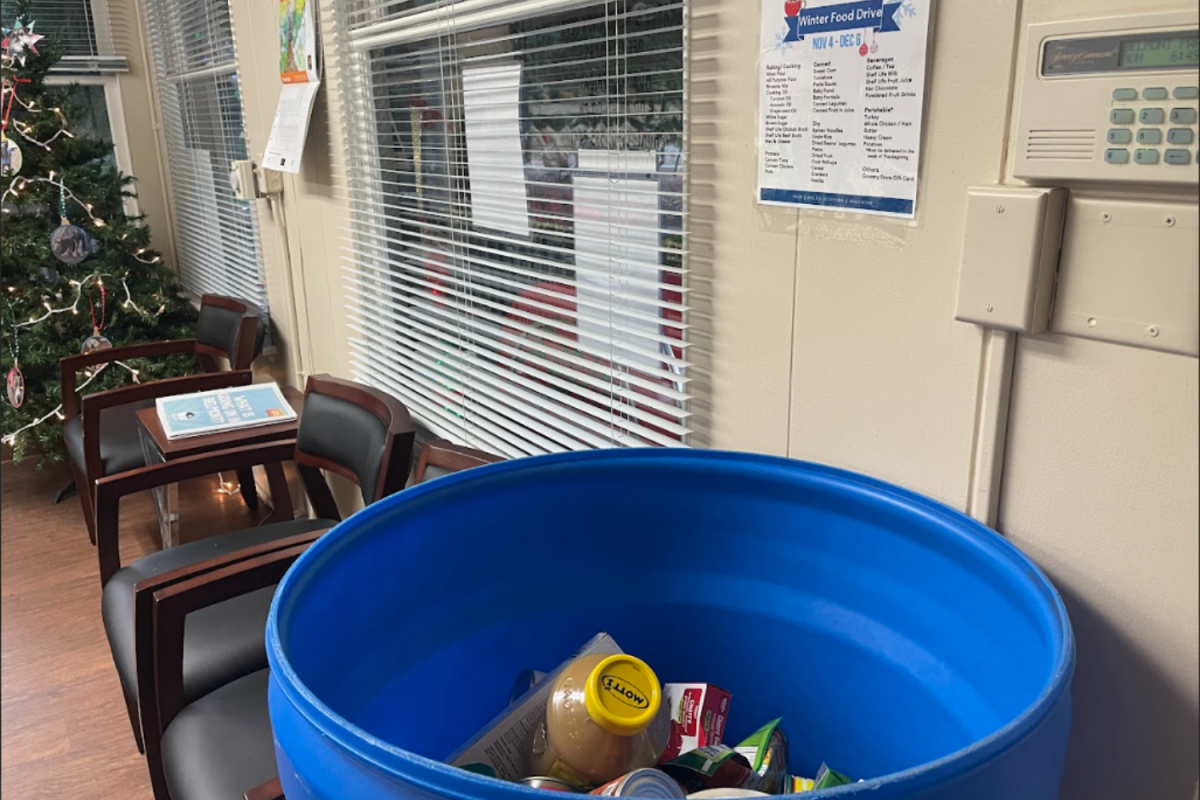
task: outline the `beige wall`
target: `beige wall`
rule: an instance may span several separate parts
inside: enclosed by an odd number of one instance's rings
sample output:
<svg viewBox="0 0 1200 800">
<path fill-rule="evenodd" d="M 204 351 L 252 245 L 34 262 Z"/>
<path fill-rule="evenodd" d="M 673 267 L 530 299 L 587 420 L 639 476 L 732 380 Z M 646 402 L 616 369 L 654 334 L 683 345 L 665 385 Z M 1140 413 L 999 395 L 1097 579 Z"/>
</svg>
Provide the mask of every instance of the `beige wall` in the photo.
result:
<svg viewBox="0 0 1200 800">
<path fill-rule="evenodd" d="M 758 208 L 754 196 L 758 14 L 752 0 L 693 0 L 691 147 L 693 154 L 693 312 L 699 444 L 816 459 L 890 479 L 964 509 L 968 502 L 984 342 L 978 329 L 952 321 L 966 186 L 1003 179 L 1011 72 L 1021 22 L 1129 10 L 1113 0 L 941 0 L 935 25 L 918 224 L 909 226 Z M 1197 364 L 1195 360 L 1049 336 L 1020 341 L 999 526 L 1052 572 L 1072 607 L 1080 643 L 1077 727 L 1063 800 L 1114 800 L 1129 797 L 1188 800 L 1196 794 L 1197 656 Z M 281 231 L 264 203 L 261 215 L 271 301 L 282 353 L 273 368 L 282 376 L 298 370 L 348 375 L 340 257 L 343 202 L 338 199 L 339 109 L 330 92 L 316 111 L 302 174 L 288 177 L 281 207 L 291 265 L 284 256 Z M 252 153 L 262 153 L 277 99 L 275 4 L 266 0 L 233 0 Z M 1187 7 L 1185 1 L 1143 0 L 1139 8 Z M 299 300 L 293 315 L 289 279 Z"/>
<path fill-rule="evenodd" d="M 1022 338 L 1017 350 L 1011 428 L 1005 468 L 999 527 L 1044 567 L 1062 590 L 1071 614 L 1079 645 L 1079 663 L 1075 682 L 1076 720 L 1063 799 L 1135 797 L 1187 800 L 1198 795 L 1197 754 L 1200 749 L 1200 693 L 1198 689 L 1200 608 L 1198 572 L 1200 528 L 1197 413 L 1200 397 L 1196 359 L 1056 336 Z M 1035 23 L 1084 16 L 1196 8 L 1195 3 L 1166 0 L 1141 0 L 1134 9 L 1114 0 L 1042 0 L 1024 3 L 1024 22 Z M 1195 191 L 1185 198 L 1196 203 Z"/>
<path fill-rule="evenodd" d="M 160 147 L 157 126 L 157 107 L 152 86 L 151 68 L 147 62 L 137 0 L 107 0 L 115 51 L 127 57 L 129 72 L 118 77 L 132 175 L 137 179 L 135 186 L 139 210 L 147 216 L 146 224 L 150 226 L 153 246 L 162 252 L 168 263 L 175 265 L 174 244 L 164 177 L 165 154 Z"/>
</svg>

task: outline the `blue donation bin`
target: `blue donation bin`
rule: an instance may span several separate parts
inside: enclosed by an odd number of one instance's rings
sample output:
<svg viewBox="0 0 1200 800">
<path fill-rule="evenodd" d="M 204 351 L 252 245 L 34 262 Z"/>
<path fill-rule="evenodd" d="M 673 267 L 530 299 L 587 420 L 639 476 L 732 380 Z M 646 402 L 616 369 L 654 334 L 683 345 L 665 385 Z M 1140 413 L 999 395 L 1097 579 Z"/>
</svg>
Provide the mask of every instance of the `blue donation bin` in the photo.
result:
<svg viewBox="0 0 1200 800">
<path fill-rule="evenodd" d="M 733 453 L 679 450 L 613 450 L 539 457 L 478 468 L 409 489 L 352 516 L 310 548 L 291 569 L 278 588 L 268 625 L 269 697 L 280 776 L 288 800 L 389 800 L 395 799 L 531 800 L 533 790 L 447 766 L 443 761 L 505 707 L 514 677 L 527 668 L 552 669 L 600 630 L 651 665 L 664 682 L 713 682 L 733 692 L 726 741 L 736 742 L 779 715 L 790 742 L 792 773 L 812 777 L 822 762 L 865 782 L 804 796 L 893 800 L 1052 800 L 1057 796 L 1068 736 L 1075 644 L 1063 602 L 1040 569 L 1002 537 L 950 508 L 895 486 L 855 474 L 792 460 Z"/>
</svg>

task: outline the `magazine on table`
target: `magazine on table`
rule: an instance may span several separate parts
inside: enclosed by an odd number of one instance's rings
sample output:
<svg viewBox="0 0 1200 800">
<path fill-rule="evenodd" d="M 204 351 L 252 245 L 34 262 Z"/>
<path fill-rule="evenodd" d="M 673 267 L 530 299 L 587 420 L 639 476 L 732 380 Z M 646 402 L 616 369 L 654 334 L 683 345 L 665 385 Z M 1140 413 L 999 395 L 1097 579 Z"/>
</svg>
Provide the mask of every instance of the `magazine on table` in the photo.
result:
<svg viewBox="0 0 1200 800">
<path fill-rule="evenodd" d="M 297 415 L 284 398 L 278 384 L 271 382 L 235 388 L 208 391 L 156 399 L 157 413 L 168 440 L 228 431 L 295 420 Z"/>
</svg>

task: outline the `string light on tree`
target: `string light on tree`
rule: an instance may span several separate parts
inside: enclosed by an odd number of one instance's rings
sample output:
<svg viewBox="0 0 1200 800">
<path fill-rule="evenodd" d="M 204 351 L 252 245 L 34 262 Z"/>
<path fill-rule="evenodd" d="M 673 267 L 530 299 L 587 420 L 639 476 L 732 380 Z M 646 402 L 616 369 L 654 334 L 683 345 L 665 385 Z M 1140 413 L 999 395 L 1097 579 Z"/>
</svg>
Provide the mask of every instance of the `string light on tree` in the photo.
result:
<svg viewBox="0 0 1200 800">
<path fill-rule="evenodd" d="M 6 18 L 19 20 L 6 34 L 0 61 L 0 118 L 5 140 L 0 210 L 4 218 L 3 265 L 2 373 L 22 376 L 24 392 L 19 409 L 11 401 L 0 419 L 0 439 L 18 460 L 33 447 L 43 462 L 59 460 L 63 454 L 61 421 L 65 414 L 59 390 L 60 359 L 77 354 L 85 340 L 89 349 L 186 338 L 195 333 L 195 309 L 179 295 L 173 274 L 150 248 L 150 235 L 139 219 L 126 216 L 124 205 L 132 190 L 132 178 L 120 174 L 112 160 L 112 145 L 71 124 L 86 108 L 77 88 L 47 85 L 47 77 L 62 53 L 53 31 L 35 27 L 28 0 L 3 0 Z M 114 352 L 112 362 L 99 361 L 106 353 L 95 354 L 91 366 L 80 371 L 78 388 L 87 393 L 189 373 L 199 368 L 190 356 L 180 355 L 152 361 L 130 360 Z"/>
</svg>

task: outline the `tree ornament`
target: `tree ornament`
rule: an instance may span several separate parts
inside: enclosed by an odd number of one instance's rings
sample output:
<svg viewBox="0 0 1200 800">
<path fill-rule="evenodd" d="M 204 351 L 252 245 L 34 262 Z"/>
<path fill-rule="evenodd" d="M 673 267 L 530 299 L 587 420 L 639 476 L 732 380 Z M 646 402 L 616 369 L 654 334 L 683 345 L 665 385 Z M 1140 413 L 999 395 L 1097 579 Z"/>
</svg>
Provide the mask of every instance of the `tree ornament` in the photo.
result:
<svg viewBox="0 0 1200 800">
<path fill-rule="evenodd" d="M 19 173 L 23 164 L 23 155 L 20 148 L 16 142 L 7 138 L 6 136 L 0 135 L 0 175 L 7 177 Z"/>
<path fill-rule="evenodd" d="M 89 305 L 93 330 L 93 334 L 84 341 L 81 350 L 82 355 L 112 348 L 112 342 L 101 334 L 101 330 L 106 326 L 106 299 L 107 293 L 102 282 L 98 281 L 97 285 L 100 291 L 101 299 L 101 312 L 99 320 L 97 320 L 93 296 L 89 294 Z"/>
<path fill-rule="evenodd" d="M 23 68 L 26 64 L 27 53 L 31 53 L 36 56 L 41 56 L 35 45 L 45 37 L 32 31 L 36 22 L 31 22 L 27 25 L 18 18 L 11 29 L 5 29 L 3 39 L 0 45 L 3 49 L 5 58 L 17 61 Z"/>
<path fill-rule="evenodd" d="M 43 266 L 39 268 L 39 274 L 41 278 L 49 283 L 57 283 L 61 277 L 59 272 L 52 266 Z M 61 293 L 59 293 L 58 299 L 61 299 Z"/>
<path fill-rule="evenodd" d="M 6 382 L 7 396 L 9 404 L 15 409 L 19 409 L 23 404 L 25 396 L 25 384 L 23 376 L 17 364 L 14 365 L 7 374 Z"/>
<path fill-rule="evenodd" d="M 13 365 L 7 374 L 6 381 L 7 398 L 10 405 L 15 409 L 19 409 L 25 400 L 25 382 L 19 366 L 20 345 L 19 340 L 19 329 L 16 323 L 16 318 L 11 301 L 8 301 L 8 308 L 12 321 L 12 337 L 10 341 L 10 351 L 13 357 Z"/>
<path fill-rule="evenodd" d="M 104 350 L 111 349 L 113 345 L 110 340 L 98 333 L 96 333 L 84 340 L 81 350 L 81 354 L 88 354 Z"/>
<path fill-rule="evenodd" d="M 63 216 L 62 224 L 51 233 L 50 240 L 50 248 L 55 257 L 64 263 L 70 265 L 78 264 L 98 252 L 99 244 L 82 228 L 70 223 L 68 219 Z"/>
</svg>

